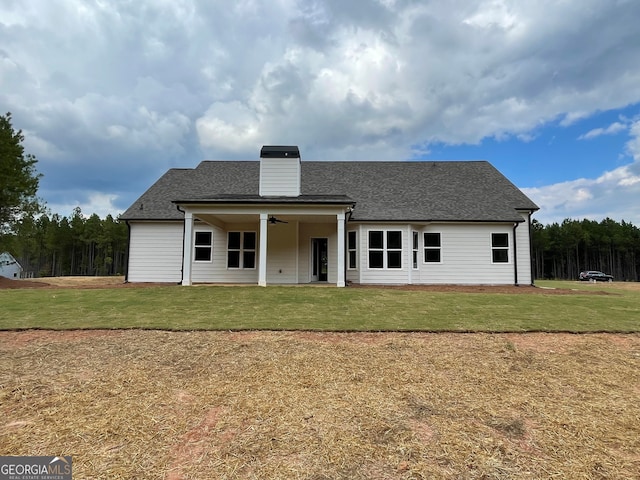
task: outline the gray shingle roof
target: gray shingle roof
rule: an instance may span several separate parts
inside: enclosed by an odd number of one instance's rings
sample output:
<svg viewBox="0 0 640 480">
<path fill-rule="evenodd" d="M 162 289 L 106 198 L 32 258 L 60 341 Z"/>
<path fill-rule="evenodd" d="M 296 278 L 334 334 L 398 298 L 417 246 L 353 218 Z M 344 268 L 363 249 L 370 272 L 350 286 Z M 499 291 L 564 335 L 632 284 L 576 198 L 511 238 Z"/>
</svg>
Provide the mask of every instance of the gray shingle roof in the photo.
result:
<svg viewBox="0 0 640 480">
<path fill-rule="evenodd" d="M 522 221 L 516 210 L 538 210 L 537 206 L 487 161 L 453 162 L 321 162 L 302 161 L 301 174 L 301 197 L 286 200 L 302 203 L 323 202 L 349 204 L 352 199 L 356 206 L 351 219 L 363 221 Z M 171 169 L 142 195 L 120 218 L 128 220 L 162 220 L 183 219 L 182 214 L 172 201 L 180 200 L 186 203 L 198 201 L 252 203 L 259 201 L 259 161 L 204 161 L 194 169 Z"/>
</svg>

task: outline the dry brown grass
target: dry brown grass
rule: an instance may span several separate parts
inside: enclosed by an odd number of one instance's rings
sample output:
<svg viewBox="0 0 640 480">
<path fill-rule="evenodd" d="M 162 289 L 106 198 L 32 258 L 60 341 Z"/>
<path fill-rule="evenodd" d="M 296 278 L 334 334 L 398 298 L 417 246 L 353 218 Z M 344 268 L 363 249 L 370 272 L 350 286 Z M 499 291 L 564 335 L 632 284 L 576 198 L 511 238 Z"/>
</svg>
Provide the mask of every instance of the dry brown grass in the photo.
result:
<svg viewBox="0 0 640 480">
<path fill-rule="evenodd" d="M 105 287 L 117 285 L 124 283 L 124 276 L 65 276 L 61 277 L 46 277 L 35 279 L 35 280 L 54 286 L 72 287 L 77 286 L 98 286 Z"/>
<path fill-rule="evenodd" d="M 637 478 L 640 474 L 640 335 L 490 334 L 352 334 L 326 333 L 102 331 L 76 332 L 25 331 L 0 333 L 0 453 L 18 455 L 73 454 L 74 478 L 146 479 L 261 478 L 300 479 L 388 479 Z"/>
<path fill-rule="evenodd" d="M 124 286 L 124 276 L 75 276 L 53 277 L 44 277 L 29 279 L 10 279 L 0 276 L 0 289 L 38 288 L 111 288 Z M 140 284 L 138 285 L 145 286 L 150 284 Z"/>
</svg>

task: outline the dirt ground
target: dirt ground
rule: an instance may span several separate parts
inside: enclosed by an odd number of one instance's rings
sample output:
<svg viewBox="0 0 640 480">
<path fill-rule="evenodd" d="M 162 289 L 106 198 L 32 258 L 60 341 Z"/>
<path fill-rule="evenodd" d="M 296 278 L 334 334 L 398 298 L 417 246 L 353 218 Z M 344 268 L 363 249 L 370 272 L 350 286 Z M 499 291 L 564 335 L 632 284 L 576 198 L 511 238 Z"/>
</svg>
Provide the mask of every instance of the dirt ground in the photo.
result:
<svg viewBox="0 0 640 480">
<path fill-rule="evenodd" d="M 0 453 L 14 455 L 73 455 L 74 478 L 153 479 L 350 479 L 541 479 L 552 478 L 623 479 L 640 478 L 640 335 L 364 333 L 95 331 L 0 331 Z"/>
<path fill-rule="evenodd" d="M 124 283 L 124 276 L 68 276 L 64 277 L 45 277 L 34 279 L 23 279 L 15 280 L 3 277 L 0 277 L 0 289 L 42 288 L 77 288 L 81 289 L 104 288 L 140 288 L 157 285 L 176 285 L 173 283 Z"/>
<path fill-rule="evenodd" d="M 123 276 L 102 277 L 98 276 L 69 276 L 67 277 L 46 277 L 35 279 L 24 279 L 16 280 L 0 277 L 0 289 L 35 288 L 75 288 L 82 289 L 105 288 L 141 288 L 160 285 L 177 285 L 173 283 L 125 283 Z M 462 285 L 410 285 L 394 286 L 376 285 L 372 286 L 352 284 L 349 288 L 378 288 L 421 291 L 444 292 L 487 293 L 526 294 L 561 295 L 584 294 L 584 290 L 579 292 L 570 288 L 555 289 L 541 288 L 529 286 L 493 285 L 466 286 Z M 593 289 L 591 293 L 598 295 L 609 295 L 612 285 L 599 283 L 597 284 L 584 284 Z M 615 283 L 615 288 L 640 291 L 640 283 Z"/>
</svg>

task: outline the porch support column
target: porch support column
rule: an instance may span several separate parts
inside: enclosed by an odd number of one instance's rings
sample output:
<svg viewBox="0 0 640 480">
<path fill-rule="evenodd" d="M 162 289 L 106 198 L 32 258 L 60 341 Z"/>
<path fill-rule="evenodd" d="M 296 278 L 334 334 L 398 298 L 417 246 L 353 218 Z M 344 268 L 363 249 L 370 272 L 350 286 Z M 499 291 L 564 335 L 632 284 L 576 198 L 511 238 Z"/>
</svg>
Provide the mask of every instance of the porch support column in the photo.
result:
<svg viewBox="0 0 640 480">
<path fill-rule="evenodd" d="M 258 279 L 258 285 L 266 287 L 267 283 L 266 280 L 267 258 L 267 247 L 268 213 L 261 213 L 260 216 L 259 248 Z"/>
<path fill-rule="evenodd" d="M 343 212 L 337 214 L 337 283 L 336 287 L 345 287 L 345 241 L 346 243 L 345 234 L 345 213 Z"/>
<path fill-rule="evenodd" d="M 407 261 L 408 269 L 408 284 L 413 284 L 413 232 L 412 225 L 408 225 L 407 228 L 408 250 L 408 263 Z"/>
<path fill-rule="evenodd" d="M 190 286 L 192 283 L 191 278 L 192 256 L 193 233 L 194 221 L 192 212 L 186 211 L 184 215 L 184 229 L 183 259 L 182 280 L 181 284 L 184 286 Z"/>
</svg>

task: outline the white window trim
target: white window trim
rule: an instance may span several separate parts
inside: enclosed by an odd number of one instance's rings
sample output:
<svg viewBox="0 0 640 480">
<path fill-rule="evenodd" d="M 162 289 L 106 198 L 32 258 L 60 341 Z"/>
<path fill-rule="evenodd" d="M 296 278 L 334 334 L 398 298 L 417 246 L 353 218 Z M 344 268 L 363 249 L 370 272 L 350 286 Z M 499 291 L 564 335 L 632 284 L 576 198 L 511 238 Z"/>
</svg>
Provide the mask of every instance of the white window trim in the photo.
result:
<svg viewBox="0 0 640 480">
<path fill-rule="evenodd" d="M 212 263 L 213 259 L 213 236 L 214 238 L 213 232 L 205 230 L 195 230 L 193 236 L 193 250 L 192 257 L 194 263 Z M 208 248 L 210 251 L 209 260 L 196 260 L 196 248 Z M 209 234 L 210 238 L 210 244 L 204 244 L 200 245 L 196 244 L 196 240 L 199 233 L 205 233 Z"/>
<path fill-rule="evenodd" d="M 510 246 L 511 242 L 509 233 L 504 232 L 491 232 L 489 239 L 490 246 L 491 250 L 490 258 L 491 264 L 496 265 L 507 265 L 511 263 Z M 506 235 L 507 239 L 507 247 L 497 247 L 493 245 L 493 235 L 495 234 Z M 507 262 L 498 262 L 494 261 L 494 253 L 493 255 L 494 250 L 507 250 Z"/>
<path fill-rule="evenodd" d="M 244 249 L 244 237 L 245 233 L 255 233 L 255 239 L 257 245 L 258 239 L 258 236 L 256 231 L 249 230 L 245 231 L 237 230 L 232 230 L 227 232 L 227 243 L 226 258 L 227 270 L 256 270 L 258 261 L 257 254 L 257 246 L 255 244 L 253 249 Z M 240 249 L 229 249 L 229 233 L 240 233 Z M 239 262 L 240 266 L 236 267 L 229 267 L 229 252 L 239 252 Z M 254 267 L 244 267 L 244 252 L 254 252 Z"/>
<path fill-rule="evenodd" d="M 357 270 L 359 261 L 358 260 L 358 230 L 348 230 L 347 233 L 347 256 L 346 261 L 348 270 Z M 350 233 L 355 235 L 354 244 L 354 248 L 349 248 L 349 237 Z M 353 267 L 350 266 L 350 257 L 352 252 L 355 252 L 355 266 Z"/>
<path fill-rule="evenodd" d="M 422 251 L 423 255 L 422 256 L 423 264 L 427 265 L 442 264 L 443 262 L 443 246 L 442 248 L 443 241 L 443 237 L 442 232 L 433 232 L 429 231 L 427 232 L 423 232 L 423 243 L 424 243 Z M 438 247 L 427 246 L 424 240 L 424 234 L 439 234 L 440 246 Z M 440 254 L 439 256 L 440 260 L 437 262 L 430 262 L 426 261 L 426 250 L 439 250 Z"/>
<path fill-rule="evenodd" d="M 412 256 L 411 261 L 413 270 L 418 270 L 420 262 L 418 261 L 420 250 L 420 235 L 418 231 L 413 230 L 411 235 L 412 247 Z"/>
<path fill-rule="evenodd" d="M 404 239 L 403 230 L 400 230 L 392 228 L 386 229 L 375 229 L 367 230 L 366 243 L 367 268 L 376 271 L 384 270 L 401 271 L 404 269 L 403 265 Z M 382 248 L 370 248 L 369 243 L 369 236 L 371 232 L 383 232 L 383 244 Z M 387 246 L 388 236 L 388 232 L 398 232 L 401 236 L 401 247 L 390 249 Z M 369 254 L 371 251 L 382 252 L 383 256 L 383 267 L 371 267 L 369 262 L 370 258 Z M 400 267 L 388 267 L 388 252 L 400 252 Z"/>
</svg>

